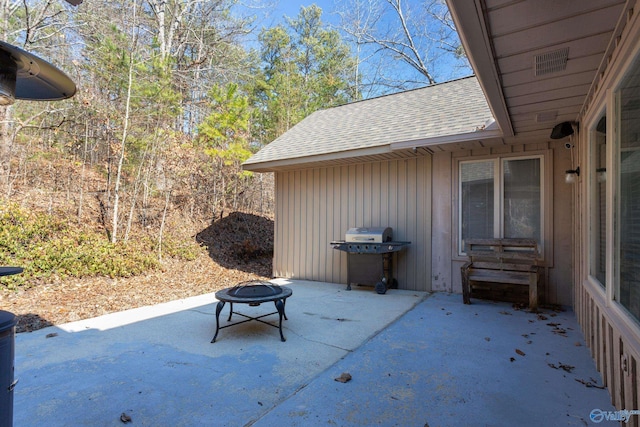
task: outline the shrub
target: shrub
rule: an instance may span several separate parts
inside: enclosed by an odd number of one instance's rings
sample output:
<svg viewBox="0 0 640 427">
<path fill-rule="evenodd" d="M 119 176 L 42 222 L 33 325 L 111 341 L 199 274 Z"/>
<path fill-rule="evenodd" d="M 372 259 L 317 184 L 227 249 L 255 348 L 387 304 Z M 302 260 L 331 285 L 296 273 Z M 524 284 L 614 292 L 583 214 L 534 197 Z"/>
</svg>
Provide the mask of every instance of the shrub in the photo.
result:
<svg viewBox="0 0 640 427">
<path fill-rule="evenodd" d="M 19 286 L 29 287 L 52 277 L 89 277 L 94 276 L 127 277 L 140 274 L 160 266 L 154 249 L 154 242 L 150 236 L 138 236 L 128 242 L 110 243 L 103 233 L 67 222 L 64 218 L 58 218 L 44 213 L 24 210 L 15 205 L 0 203 L 0 265 L 23 266 L 24 274 L 2 278 L 1 284 L 13 289 Z M 184 251 L 174 250 L 172 254 L 189 254 Z"/>
</svg>

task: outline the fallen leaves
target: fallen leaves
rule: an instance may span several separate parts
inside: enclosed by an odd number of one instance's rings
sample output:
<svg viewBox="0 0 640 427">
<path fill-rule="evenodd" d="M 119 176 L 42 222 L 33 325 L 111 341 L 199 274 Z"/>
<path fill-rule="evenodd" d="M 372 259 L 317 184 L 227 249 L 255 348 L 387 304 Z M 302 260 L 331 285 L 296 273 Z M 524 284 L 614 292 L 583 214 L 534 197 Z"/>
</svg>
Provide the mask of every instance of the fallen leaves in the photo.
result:
<svg viewBox="0 0 640 427">
<path fill-rule="evenodd" d="M 113 279 L 101 277 L 94 278 L 61 280 L 50 286 L 40 286 L 18 291 L 8 291 L 0 288 L 0 309 L 10 311 L 17 316 L 16 333 L 33 331 L 49 326 L 86 319 L 114 312 L 211 293 L 247 280 L 269 279 L 271 267 L 265 268 L 261 260 L 244 264 L 241 269 L 224 268 L 204 253 L 193 261 L 184 261 L 167 258 L 163 259 L 163 270 L 144 275 L 125 278 Z"/>
<path fill-rule="evenodd" d="M 607 387 L 603 385 L 601 386 L 596 384 L 597 382 L 595 379 L 591 378 L 591 381 L 586 381 L 581 379 L 577 379 L 576 377 L 575 381 L 576 381 L 583 384 L 588 388 L 593 388 L 604 389 Z"/>
<path fill-rule="evenodd" d="M 547 325 L 552 327 L 552 333 L 562 336 L 567 337 L 567 332 L 565 329 L 561 328 L 559 323 L 555 323 L 551 322 L 552 323 L 547 323 Z"/>
<path fill-rule="evenodd" d="M 338 377 L 334 379 L 334 380 L 338 382 L 345 383 L 351 381 L 352 377 L 350 374 L 345 372 L 346 373 L 343 373 Z"/>
<path fill-rule="evenodd" d="M 573 366 L 565 364 L 559 362 L 559 365 L 556 366 L 555 364 L 549 363 L 548 364 L 549 367 L 559 370 L 560 369 L 570 373 L 575 369 L 575 366 Z"/>
</svg>

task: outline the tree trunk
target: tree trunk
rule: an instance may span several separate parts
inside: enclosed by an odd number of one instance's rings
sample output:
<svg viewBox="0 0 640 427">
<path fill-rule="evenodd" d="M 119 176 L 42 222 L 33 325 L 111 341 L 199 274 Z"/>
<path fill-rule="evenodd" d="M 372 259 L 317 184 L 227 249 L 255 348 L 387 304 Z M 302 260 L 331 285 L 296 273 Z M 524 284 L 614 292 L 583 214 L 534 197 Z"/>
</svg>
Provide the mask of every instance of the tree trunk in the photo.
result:
<svg viewBox="0 0 640 427">
<path fill-rule="evenodd" d="M 10 105 L 6 107 L 0 107 L 0 183 L 6 184 L 6 188 L 9 188 L 10 180 L 9 174 L 10 170 L 11 135 L 10 134 L 11 110 Z"/>
<path fill-rule="evenodd" d="M 112 227 L 111 242 L 116 244 L 118 227 L 119 223 L 118 218 L 118 214 L 122 175 L 122 170 L 125 154 L 125 147 L 129 123 L 131 96 L 133 79 L 134 55 L 137 39 L 137 34 L 134 27 L 132 34 L 132 43 L 129 61 L 128 78 L 128 83 L 122 136 L 114 189 L 114 200 L 112 222 Z M 133 25 L 136 26 L 136 1 L 134 0 L 133 5 Z"/>
<path fill-rule="evenodd" d="M 166 219 L 167 212 L 170 202 L 171 190 L 167 190 L 165 198 L 165 204 L 163 212 L 162 220 L 160 226 L 159 234 L 158 239 L 158 259 L 162 262 L 162 245 L 163 235 Z"/>
<path fill-rule="evenodd" d="M 78 204 L 77 217 L 79 224 L 82 220 L 83 206 L 83 202 L 85 183 L 85 175 L 86 163 L 88 140 L 88 131 L 89 133 L 88 121 L 85 121 L 84 149 L 83 151 L 81 175 L 80 190 L 79 200 Z"/>
</svg>

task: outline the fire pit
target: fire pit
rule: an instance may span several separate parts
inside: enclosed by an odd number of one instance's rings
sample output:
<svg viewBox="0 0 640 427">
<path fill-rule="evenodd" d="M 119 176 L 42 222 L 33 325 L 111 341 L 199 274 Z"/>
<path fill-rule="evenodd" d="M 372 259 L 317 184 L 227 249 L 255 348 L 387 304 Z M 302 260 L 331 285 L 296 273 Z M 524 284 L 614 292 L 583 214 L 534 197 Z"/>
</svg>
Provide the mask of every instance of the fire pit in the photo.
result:
<svg viewBox="0 0 640 427">
<path fill-rule="evenodd" d="M 282 331 L 282 319 L 288 320 L 285 313 L 285 307 L 286 299 L 292 295 L 292 290 L 285 286 L 280 286 L 269 282 L 257 280 L 243 282 L 233 287 L 222 289 L 214 294 L 219 301 L 216 308 L 216 331 L 211 343 L 215 342 L 220 329 L 222 329 L 255 320 L 268 325 L 279 328 L 281 341 L 286 341 Z M 248 304 L 250 306 L 259 306 L 261 303 L 273 301 L 277 311 L 259 316 L 253 317 L 233 311 L 233 304 L 236 303 Z M 219 316 L 226 302 L 230 302 L 230 310 L 228 321 L 231 321 L 233 313 L 246 318 L 247 319 L 235 323 L 223 326 L 219 326 Z M 279 322 L 278 326 L 260 319 L 274 314 L 279 314 Z"/>
</svg>

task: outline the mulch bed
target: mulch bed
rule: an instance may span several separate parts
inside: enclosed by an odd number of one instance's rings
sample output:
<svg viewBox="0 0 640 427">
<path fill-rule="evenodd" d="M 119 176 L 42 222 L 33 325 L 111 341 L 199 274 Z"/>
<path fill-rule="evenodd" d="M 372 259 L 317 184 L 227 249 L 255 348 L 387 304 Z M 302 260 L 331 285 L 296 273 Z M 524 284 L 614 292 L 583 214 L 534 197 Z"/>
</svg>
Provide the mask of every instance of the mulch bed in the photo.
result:
<svg viewBox="0 0 640 427">
<path fill-rule="evenodd" d="M 210 293 L 246 280 L 267 279 L 271 269 L 265 269 L 264 263 L 257 262 L 253 273 L 250 264 L 245 264 L 243 270 L 222 267 L 204 254 L 196 260 L 188 262 L 171 260 L 164 263 L 163 269 L 143 276 L 116 279 L 104 278 L 58 280 L 46 285 L 42 285 L 24 290 L 10 291 L 0 287 L 0 309 L 11 312 L 18 317 L 17 332 L 27 332 L 50 326 L 94 317 L 114 312 Z"/>
</svg>

